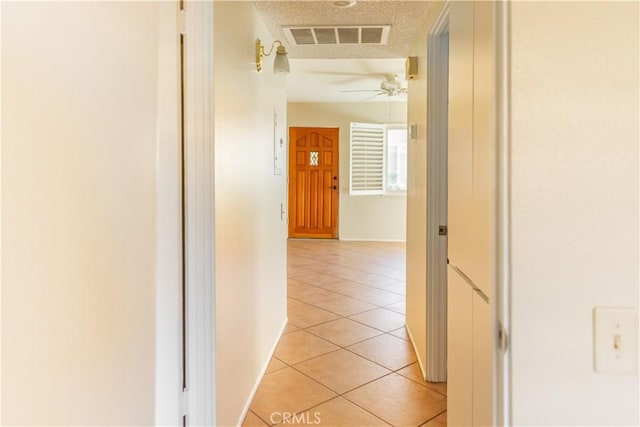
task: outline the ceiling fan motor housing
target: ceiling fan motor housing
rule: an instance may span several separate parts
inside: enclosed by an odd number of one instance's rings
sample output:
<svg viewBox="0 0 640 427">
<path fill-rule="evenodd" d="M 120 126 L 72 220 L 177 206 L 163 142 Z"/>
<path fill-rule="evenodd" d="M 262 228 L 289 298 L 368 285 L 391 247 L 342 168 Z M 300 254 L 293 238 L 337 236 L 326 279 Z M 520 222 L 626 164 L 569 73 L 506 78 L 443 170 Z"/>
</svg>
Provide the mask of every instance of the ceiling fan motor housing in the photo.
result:
<svg viewBox="0 0 640 427">
<path fill-rule="evenodd" d="M 401 84 L 399 81 L 395 80 L 391 81 L 389 80 L 385 80 L 381 82 L 380 89 L 384 91 L 396 91 L 401 89 Z"/>
</svg>

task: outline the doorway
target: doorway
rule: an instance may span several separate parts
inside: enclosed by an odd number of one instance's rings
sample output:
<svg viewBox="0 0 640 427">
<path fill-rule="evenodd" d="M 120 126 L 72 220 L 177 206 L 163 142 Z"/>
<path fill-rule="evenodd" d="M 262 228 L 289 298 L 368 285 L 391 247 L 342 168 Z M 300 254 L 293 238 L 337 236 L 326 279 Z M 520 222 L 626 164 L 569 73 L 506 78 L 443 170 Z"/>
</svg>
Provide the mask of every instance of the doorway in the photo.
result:
<svg viewBox="0 0 640 427">
<path fill-rule="evenodd" d="M 289 135 L 289 238 L 319 238 L 334 239 L 338 237 L 339 172 L 339 128 L 320 128 L 290 127 Z"/>
</svg>

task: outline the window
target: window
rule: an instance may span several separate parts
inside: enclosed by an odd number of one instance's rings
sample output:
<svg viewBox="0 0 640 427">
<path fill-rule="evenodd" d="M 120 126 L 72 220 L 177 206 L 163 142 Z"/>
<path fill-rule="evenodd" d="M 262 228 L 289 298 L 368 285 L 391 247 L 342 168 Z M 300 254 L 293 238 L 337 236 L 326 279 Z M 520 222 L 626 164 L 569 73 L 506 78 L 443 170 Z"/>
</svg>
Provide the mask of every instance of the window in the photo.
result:
<svg viewBox="0 0 640 427">
<path fill-rule="evenodd" d="M 386 131 L 387 142 L 386 159 L 386 192 L 397 192 L 399 191 L 406 192 L 407 188 L 407 131 L 406 127 L 388 127 Z"/>
<path fill-rule="evenodd" d="M 350 142 L 350 195 L 365 195 L 384 194 L 384 154 L 385 126 L 376 124 L 351 123 Z"/>
<path fill-rule="evenodd" d="M 360 123 L 351 123 L 350 142 L 350 195 L 378 195 L 407 192 L 407 133 L 406 126 Z"/>
</svg>

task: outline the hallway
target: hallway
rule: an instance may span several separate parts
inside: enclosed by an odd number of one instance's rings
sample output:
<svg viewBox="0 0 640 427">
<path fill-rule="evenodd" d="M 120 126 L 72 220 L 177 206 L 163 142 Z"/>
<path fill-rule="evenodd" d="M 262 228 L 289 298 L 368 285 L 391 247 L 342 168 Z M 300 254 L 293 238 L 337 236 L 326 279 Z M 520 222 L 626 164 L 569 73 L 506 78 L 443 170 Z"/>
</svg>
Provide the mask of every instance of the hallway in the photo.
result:
<svg viewBox="0 0 640 427">
<path fill-rule="evenodd" d="M 446 426 L 446 384 L 423 382 L 405 327 L 405 244 L 399 243 L 290 240 L 288 246 L 288 323 L 244 422 L 245 426 L 285 425 L 368 426 L 383 425 L 406 426 Z M 297 414 L 294 419 L 285 419 L 293 413 Z"/>
</svg>

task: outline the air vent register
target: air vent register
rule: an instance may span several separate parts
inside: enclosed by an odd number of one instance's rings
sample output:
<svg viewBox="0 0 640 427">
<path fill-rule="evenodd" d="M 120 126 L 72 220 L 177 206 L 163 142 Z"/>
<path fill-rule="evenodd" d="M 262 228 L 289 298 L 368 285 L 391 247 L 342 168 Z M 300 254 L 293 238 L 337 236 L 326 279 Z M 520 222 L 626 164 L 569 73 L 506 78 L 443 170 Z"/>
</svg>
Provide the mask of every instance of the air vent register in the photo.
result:
<svg viewBox="0 0 640 427">
<path fill-rule="evenodd" d="M 387 45 L 391 25 L 379 25 L 377 26 L 342 26 L 338 27 L 316 26 L 307 26 L 283 27 L 285 35 L 291 44 L 300 46 L 311 45 L 328 45 L 351 44 L 372 44 Z"/>
</svg>

